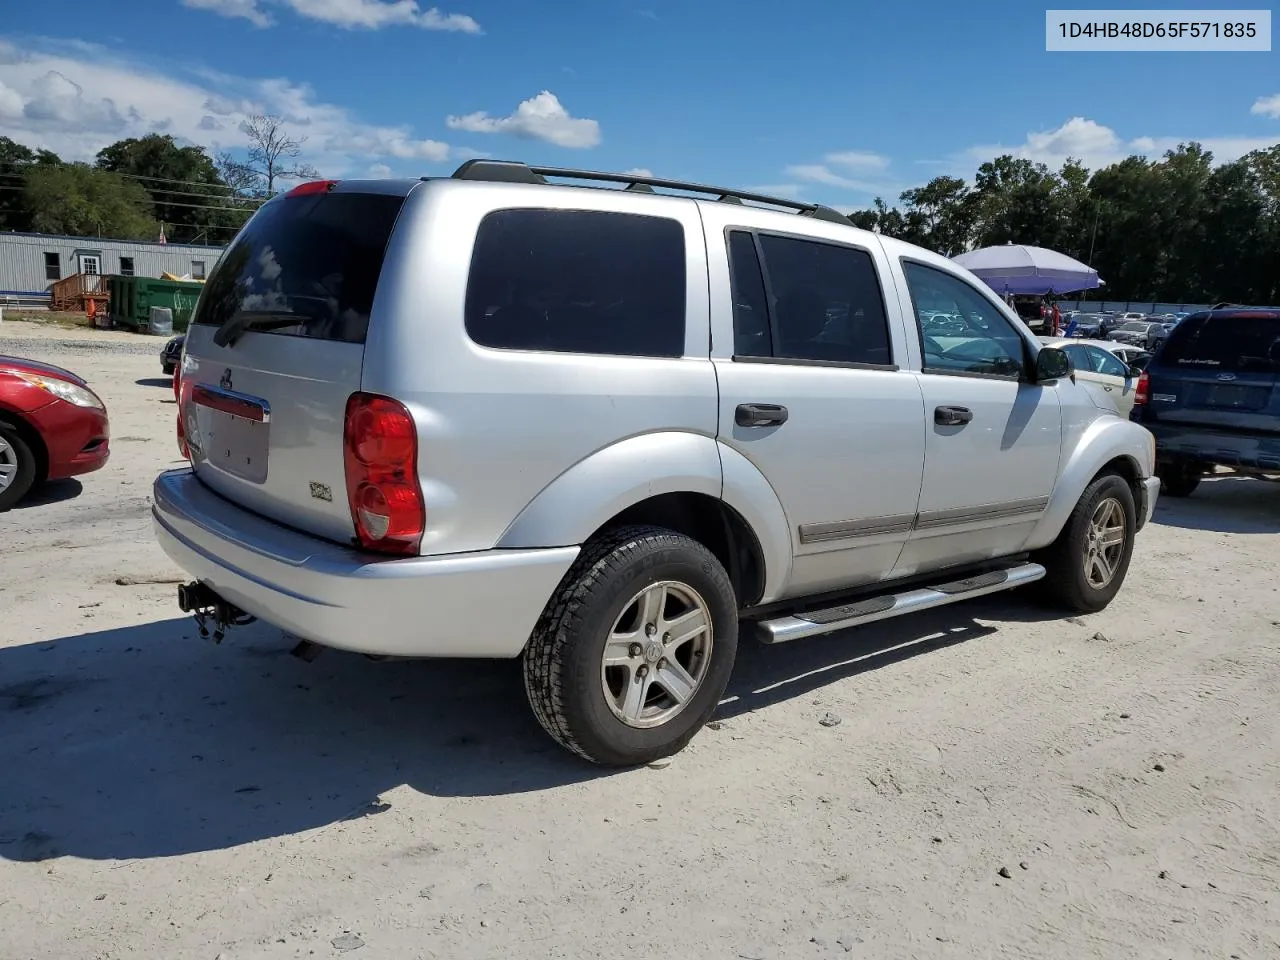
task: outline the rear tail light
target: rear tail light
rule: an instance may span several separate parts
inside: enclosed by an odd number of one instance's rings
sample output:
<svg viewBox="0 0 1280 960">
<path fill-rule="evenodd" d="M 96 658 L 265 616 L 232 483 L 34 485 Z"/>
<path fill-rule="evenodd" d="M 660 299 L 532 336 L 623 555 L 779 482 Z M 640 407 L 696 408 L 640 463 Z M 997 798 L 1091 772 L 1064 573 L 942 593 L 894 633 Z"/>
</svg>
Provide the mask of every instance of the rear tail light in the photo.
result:
<svg viewBox="0 0 1280 960">
<path fill-rule="evenodd" d="M 348 500 L 359 546 L 367 550 L 402 555 L 413 555 L 418 552 L 425 529 L 425 505 L 418 478 L 416 426 L 409 411 L 396 400 L 371 394 L 355 393 L 348 399 L 344 425 L 344 462 Z"/>
<path fill-rule="evenodd" d="M 1150 390 L 1149 373 L 1143 372 L 1139 378 L 1135 389 L 1134 400 L 1134 405 L 1144 405 L 1148 403 L 1150 394 Z"/>
<path fill-rule="evenodd" d="M 338 181 L 334 180 L 317 180 L 303 183 L 295 187 L 286 193 L 286 197 L 294 197 L 312 195 L 325 194 L 329 192 L 337 185 Z"/>
</svg>

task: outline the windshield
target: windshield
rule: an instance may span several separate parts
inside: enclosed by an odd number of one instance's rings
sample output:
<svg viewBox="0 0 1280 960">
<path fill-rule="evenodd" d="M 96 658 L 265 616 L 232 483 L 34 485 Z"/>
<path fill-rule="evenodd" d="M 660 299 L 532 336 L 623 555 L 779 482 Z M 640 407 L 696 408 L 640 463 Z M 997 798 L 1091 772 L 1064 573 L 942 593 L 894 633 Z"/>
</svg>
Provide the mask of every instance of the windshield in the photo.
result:
<svg viewBox="0 0 1280 960">
<path fill-rule="evenodd" d="M 1172 330 L 1161 358 L 1163 363 L 1180 367 L 1238 371 L 1259 370 L 1274 370 L 1280 355 L 1280 315 L 1257 317 L 1205 315 L 1185 320 Z"/>
<path fill-rule="evenodd" d="M 216 266 L 199 300 L 193 323 L 221 327 L 225 325 L 282 334 L 363 343 L 386 245 L 404 199 L 396 195 L 341 193 L 279 199 L 263 207 L 243 230 Z"/>
</svg>

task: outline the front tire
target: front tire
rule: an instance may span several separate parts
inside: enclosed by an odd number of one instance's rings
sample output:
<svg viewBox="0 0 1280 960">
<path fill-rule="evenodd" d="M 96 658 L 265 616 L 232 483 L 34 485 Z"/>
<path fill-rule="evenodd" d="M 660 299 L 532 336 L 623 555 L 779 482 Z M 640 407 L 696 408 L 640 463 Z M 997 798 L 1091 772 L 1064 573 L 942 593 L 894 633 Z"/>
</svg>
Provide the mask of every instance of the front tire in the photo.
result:
<svg viewBox="0 0 1280 960">
<path fill-rule="evenodd" d="M 533 632 L 523 655 L 524 683 L 531 707 L 544 729 L 565 748 L 596 764 L 621 767 L 648 763 L 680 751 L 711 717 L 728 683 L 736 655 L 738 627 L 736 596 L 724 568 L 710 551 L 692 539 L 660 527 L 628 525 L 587 544 L 553 595 Z"/>
<path fill-rule="evenodd" d="M 1204 473 L 1199 464 L 1189 460 L 1180 459 L 1158 463 L 1156 473 L 1161 482 L 1161 493 L 1174 497 L 1181 498 L 1190 497 L 1198 487 Z"/>
<path fill-rule="evenodd" d="M 37 475 L 37 464 L 34 452 L 16 429 L 4 422 L 0 422 L 0 512 L 8 510 L 30 491 L 35 483 Z"/>
<path fill-rule="evenodd" d="M 1092 613 L 1102 610 L 1111 602 L 1123 583 L 1131 559 L 1136 528 L 1136 512 L 1132 490 L 1123 478 L 1115 474 L 1104 474 L 1093 481 L 1086 489 L 1059 536 L 1037 559 L 1046 567 L 1046 577 L 1039 584 L 1041 596 L 1049 604 L 1077 613 Z"/>
</svg>

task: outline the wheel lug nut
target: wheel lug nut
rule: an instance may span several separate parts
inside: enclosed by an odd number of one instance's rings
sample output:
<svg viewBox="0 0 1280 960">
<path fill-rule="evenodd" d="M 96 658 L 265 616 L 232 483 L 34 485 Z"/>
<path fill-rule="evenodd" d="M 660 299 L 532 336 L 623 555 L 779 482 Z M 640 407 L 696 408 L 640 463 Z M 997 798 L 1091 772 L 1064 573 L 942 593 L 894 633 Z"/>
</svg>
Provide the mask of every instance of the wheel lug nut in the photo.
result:
<svg viewBox="0 0 1280 960">
<path fill-rule="evenodd" d="M 637 671 L 637 678 L 642 678 L 648 675 L 648 666 L 641 666 Z"/>
<path fill-rule="evenodd" d="M 640 656 L 642 652 L 642 646 L 638 643 L 634 643 L 629 646 L 629 656 L 634 657 Z"/>
<path fill-rule="evenodd" d="M 667 660 L 664 658 L 660 659 L 657 665 L 658 669 L 664 669 L 667 665 Z"/>
<path fill-rule="evenodd" d="M 654 636 L 657 631 L 656 624 L 646 624 L 645 631 L 647 636 Z"/>
<path fill-rule="evenodd" d="M 671 635 L 668 633 L 664 633 L 662 639 L 664 644 L 671 642 Z"/>
</svg>

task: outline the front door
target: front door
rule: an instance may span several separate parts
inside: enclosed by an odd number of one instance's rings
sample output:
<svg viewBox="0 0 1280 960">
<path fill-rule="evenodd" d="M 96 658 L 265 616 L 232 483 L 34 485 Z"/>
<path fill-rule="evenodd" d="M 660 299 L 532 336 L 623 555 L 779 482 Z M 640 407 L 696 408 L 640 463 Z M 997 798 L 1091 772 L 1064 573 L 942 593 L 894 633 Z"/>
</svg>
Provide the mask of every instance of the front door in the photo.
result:
<svg viewBox="0 0 1280 960">
<path fill-rule="evenodd" d="M 895 566 L 914 520 L 924 457 L 923 407 L 917 377 L 895 366 L 906 346 L 900 314 L 888 313 L 879 278 L 886 263 L 883 251 L 849 243 L 827 242 L 750 228 L 750 210 L 723 213 L 724 223 L 707 222 L 713 289 L 713 355 L 720 391 L 719 441 L 754 464 L 776 492 L 789 524 L 794 560 L 784 596 L 808 594 L 885 579 Z"/>
<path fill-rule="evenodd" d="M 96 255 L 87 255 L 83 254 L 79 256 L 79 272 L 83 274 L 95 276 L 100 275 L 100 257 Z"/>
<path fill-rule="evenodd" d="M 936 266 L 903 260 L 905 280 L 917 317 L 941 311 L 962 316 L 966 326 L 941 338 L 921 333 L 923 360 L 919 377 L 927 422 L 925 468 L 915 527 L 895 573 L 904 576 L 955 564 L 985 560 L 1019 552 L 1047 506 L 1057 477 L 1061 452 L 1061 411 L 1055 386 L 1032 384 L 1028 375 L 1034 348 L 992 300 L 962 277 Z"/>
</svg>

